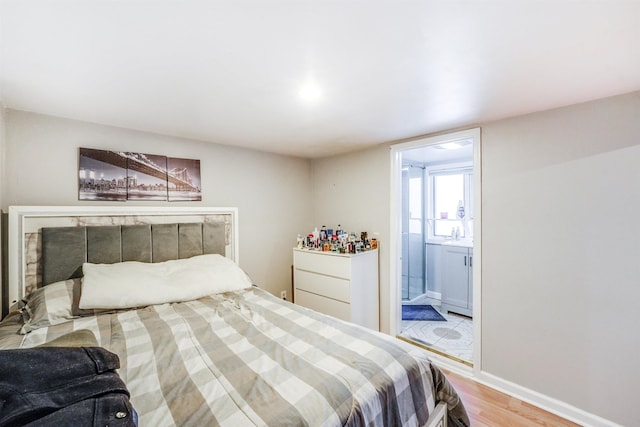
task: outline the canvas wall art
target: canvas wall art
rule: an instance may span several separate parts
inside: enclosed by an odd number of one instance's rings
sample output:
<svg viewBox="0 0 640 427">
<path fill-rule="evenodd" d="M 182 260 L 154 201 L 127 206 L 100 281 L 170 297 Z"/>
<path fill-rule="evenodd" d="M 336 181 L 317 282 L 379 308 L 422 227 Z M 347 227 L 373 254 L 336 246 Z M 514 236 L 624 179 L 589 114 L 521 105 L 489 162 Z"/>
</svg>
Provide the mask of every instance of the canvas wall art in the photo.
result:
<svg viewBox="0 0 640 427">
<path fill-rule="evenodd" d="M 79 155 L 79 200 L 114 201 L 126 201 L 127 197 L 127 159 L 116 152 L 103 150 L 84 148 L 80 148 Z"/>
<path fill-rule="evenodd" d="M 127 158 L 127 200 L 167 201 L 167 158 L 164 156 L 149 154 L 127 152 L 123 153 Z"/>
<path fill-rule="evenodd" d="M 79 148 L 79 200 L 110 201 L 142 200 L 151 201 L 202 201 L 200 169 L 200 160 L 168 157 L 154 154 L 112 151 L 86 148 Z"/>
<path fill-rule="evenodd" d="M 201 194 L 200 160 L 173 158 L 167 158 L 168 184 L 168 195 L 169 201 L 201 201 Z"/>
</svg>

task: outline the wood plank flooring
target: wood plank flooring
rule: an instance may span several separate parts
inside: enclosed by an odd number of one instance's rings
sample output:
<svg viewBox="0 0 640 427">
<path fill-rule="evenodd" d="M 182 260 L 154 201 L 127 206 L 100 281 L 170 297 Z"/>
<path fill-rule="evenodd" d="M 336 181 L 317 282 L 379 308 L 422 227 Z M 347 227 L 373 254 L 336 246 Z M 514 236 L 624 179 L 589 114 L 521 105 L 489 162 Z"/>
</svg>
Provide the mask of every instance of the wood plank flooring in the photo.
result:
<svg viewBox="0 0 640 427">
<path fill-rule="evenodd" d="M 469 415 L 472 427 L 523 427 L 534 426 L 557 427 L 579 427 L 579 425 L 564 419 L 527 403 L 466 378 L 443 369 L 446 376 L 454 386 L 460 395 Z"/>
</svg>

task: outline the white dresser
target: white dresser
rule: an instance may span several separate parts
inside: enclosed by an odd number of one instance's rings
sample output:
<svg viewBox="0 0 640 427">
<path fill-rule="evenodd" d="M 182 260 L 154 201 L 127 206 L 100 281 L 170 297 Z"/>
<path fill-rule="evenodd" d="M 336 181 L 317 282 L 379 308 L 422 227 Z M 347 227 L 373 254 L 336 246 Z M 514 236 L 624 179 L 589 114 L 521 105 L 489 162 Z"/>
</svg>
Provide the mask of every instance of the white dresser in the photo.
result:
<svg viewBox="0 0 640 427">
<path fill-rule="evenodd" d="M 378 266 L 378 249 L 355 254 L 342 254 L 307 250 L 295 248 L 293 252 L 294 264 L 294 302 L 305 307 L 379 331 L 379 289 Z"/>
</svg>

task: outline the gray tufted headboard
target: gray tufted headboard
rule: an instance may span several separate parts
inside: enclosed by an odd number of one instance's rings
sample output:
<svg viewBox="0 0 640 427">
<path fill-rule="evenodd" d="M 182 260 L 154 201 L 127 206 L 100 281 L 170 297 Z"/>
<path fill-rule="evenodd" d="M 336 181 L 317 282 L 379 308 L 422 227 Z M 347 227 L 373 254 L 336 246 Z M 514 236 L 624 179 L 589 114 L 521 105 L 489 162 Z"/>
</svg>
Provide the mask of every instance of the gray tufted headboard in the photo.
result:
<svg viewBox="0 0 640 427">
<path fill-rule="evenodd" d="M 218 254 L 225 255 L 225 223 L 176 223 L 174 224 L 156 224 L 108 226 L 62 227 L 42 227 L 42 284 L 45 285 L 59 281 L 82 276 L 82 266 L 83 262 L 110 264 L 125 261 L 156 262 L 179 259 L 205 254 Z"/>
<path fill-rule="evenodd" d="M 84 262 L 109 263 L 132 260 L 154 262 L 188 257 L 198 254 L 219 253 L 239 264 L 239 243 L 238 210 L 234 207 L 182 206 L 133 206 L 123 205 L 101 206 L 9 206 L 7 232 L 2 234 L 6 241 L 8 267 L 5 272 L 9 274 L 0 293 L 3 315 L 15 308 L 22 297 L 45 284 L 81 275 L 80 267 Z"/>
</svg>

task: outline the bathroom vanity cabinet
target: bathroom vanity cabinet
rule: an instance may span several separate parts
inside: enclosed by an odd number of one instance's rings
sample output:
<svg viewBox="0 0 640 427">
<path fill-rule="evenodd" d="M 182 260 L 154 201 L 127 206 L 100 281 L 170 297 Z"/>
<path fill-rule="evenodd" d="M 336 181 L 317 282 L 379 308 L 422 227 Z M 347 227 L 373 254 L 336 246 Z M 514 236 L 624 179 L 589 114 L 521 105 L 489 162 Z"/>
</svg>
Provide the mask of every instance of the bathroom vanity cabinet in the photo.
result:
<svg viewBox="0 0 640 427">
<path fill-rule="evenodd" d="M 442 310 L 445 312 L 452 312 L 472 317 L 473 299 L 473 276 L 472 272 L 473 264 L 473 248 L 454 246 L 448 246 L 442 245 L 444 264 L 442 294 Z"/>
</svg>

